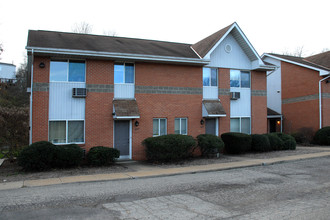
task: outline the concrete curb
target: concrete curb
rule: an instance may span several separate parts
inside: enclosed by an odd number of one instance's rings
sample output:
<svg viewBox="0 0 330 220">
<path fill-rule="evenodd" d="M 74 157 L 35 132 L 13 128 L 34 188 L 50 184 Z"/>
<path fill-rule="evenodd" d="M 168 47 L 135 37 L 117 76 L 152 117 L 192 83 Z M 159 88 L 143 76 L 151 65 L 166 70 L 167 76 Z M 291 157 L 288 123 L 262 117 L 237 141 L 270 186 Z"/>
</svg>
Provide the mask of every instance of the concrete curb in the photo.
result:
<svg viewBox="0 0 330 220">
<path fill-rule="evenodd" d="M 11 182 L 0 183 L 0 190 L 4 190 L 17 189 L 25 187 L 32 187 L 53 185 L 73 183 L 95 182 L 112 180 L 110 181 L 119 180 L 123 180 L 143 178 L 153 178 L 158 177 L 179 175 L 218 171 L 257 166 L 271 165 L 280 163 L 297 161 L 300 160 L 324 157 L 330 156 L 330 151 L 315 153 L 289 156 L 267 159 L 247 159 L 243 161 L 225 163 L 221 163 L 204 165 L 199 165 L 187 167 L 169 168 L 162 168 L 149 170 L 145 170 L 130 172 L 121 173 L 101 174 L 90 175 L 72 176 L 65 177 L 23 181 Z"/>
</svg>

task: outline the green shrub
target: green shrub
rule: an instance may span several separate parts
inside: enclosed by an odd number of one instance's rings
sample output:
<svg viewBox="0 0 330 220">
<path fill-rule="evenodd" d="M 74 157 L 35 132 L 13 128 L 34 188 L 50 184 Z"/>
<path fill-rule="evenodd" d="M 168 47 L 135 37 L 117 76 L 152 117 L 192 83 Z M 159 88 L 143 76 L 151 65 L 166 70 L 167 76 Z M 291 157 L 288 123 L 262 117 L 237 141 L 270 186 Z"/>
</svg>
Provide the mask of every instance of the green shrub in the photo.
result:
<svg viewBox="0 0 330 220">
<path fill-rule="evenodd" d="M 278 150 L 282 150 L 284 143 L 275 133 L 268 133 L 270 134 L 265 134 L 265 136 L 267 136 L 269 140 L 270 144 L 272 150 L 276 151 Z"/>
<path fill-rule="evenodd" d="M 190 156 L 193 150 L 196 145 L 196 142 L 192 136 L 175 134 L 169 134 L 171 135 L 166 135 L 155 137 L 146 138 L 142 143 L 146 149 L 146 156 L 149 161 L 163 161 L 161 162 L 176 161 Z"/>
<path fill-rule="evenodd" d="M 330 145 L 330 126 L 326 127 L 324 127 L 318 130 L 315 135 L 313 141 L 315 143 L 321 145 Z"/>
<path fill-rule="evenodd" d="M 120 155 L 120 151 L 117 149 L 108 147 L 100 146 L 95 146 L 97 147 L 92 147 L 87 154 L 87 159 L 89 164 L 92 165 L 97 166 L 101 166 L 108 165 L 114 162 L 117 157 L 118 159 Z"/>
<path fill-rule="evenodd" d="M 268 136 L 259 134 L 253 134 L 252 137 L 252 150 L 258 152 L 265 152 L 270 151 L 272 150 L 270 142 Z"/>
<path fill-rule="evenodd" d="M 31 171 L 39 171 L 46 170 L 52 168 L 54 161 L 56 152 L 56 148 L 52 143 L 45 141 L 39 141 L 41 142 L 36 142 L 23 149 L 18 156 L 18 163 L 24 170 Z"/>
<path fill-rule="evenodd" d="M 275 135 L 280 138 L 283 142 L 283 144 L 280 150 L 295 150 L 296 148 L 296 142 L 294 138 L 290 135 L 284 133 L 276 132 L 277 133 L 272 133 Z"/>
<path fill-rule="evenodd" d="M 74 144 L 71 144 L 67 145 L 58 145 L 56 146 L 56 150 L 53 167 L 64 168 L 78 166 L 82 162 L 83 156 L 83 151 L 78 145 Z"/>
<path fill-rule="evenodd" d="M 291 134 L 295 139 L 296 143 L 303 144 L 303 145 L 307 145 L 311 143 L 313 139 L 314 133 L 313 129 L 309 127 L 302 127 L 304 128 L 300 128 L 297 132 Z"/>
<path fill-rule="evenodd" d="M 205 156 L 210 154 L 219 153 L 224 147 L 224 142 L 218 136 L 210 134 L 201 134 L 197 136 L 198 145 L 200 148 L 202 155 Z"/>
<path fill-rule="evenodd" d="M 251 151 L 252 143 L 252 138 L 250 135 L 242 133 L 230 132 L 220 135 L 223 141 L 225 144 L 225 151 L 228 153 L 233 154 L 237 154 L 244 153 L 250 151 Z"/>
</svg>

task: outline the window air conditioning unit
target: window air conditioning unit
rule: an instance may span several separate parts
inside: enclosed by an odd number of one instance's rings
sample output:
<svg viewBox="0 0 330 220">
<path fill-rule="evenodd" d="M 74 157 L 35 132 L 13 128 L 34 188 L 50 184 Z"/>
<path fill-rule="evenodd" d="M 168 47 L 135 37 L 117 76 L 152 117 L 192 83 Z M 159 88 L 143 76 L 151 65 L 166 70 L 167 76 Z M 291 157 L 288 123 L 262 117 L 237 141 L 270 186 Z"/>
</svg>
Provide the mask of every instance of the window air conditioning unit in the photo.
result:
<svg viewBox="0 0 330 220">
<path fill-rule="evenodd" d="M 240 98 L 240 92 L 230 92 L 230 99 L 232 100 L 236 100 Z"/>
<path fill-rule="evenodd" d="M 85 98 L 87 94 L 87 92 L 86 88 L 73 88 L 72 91 L 72 97 L 77 98 Z"/>
</svg>

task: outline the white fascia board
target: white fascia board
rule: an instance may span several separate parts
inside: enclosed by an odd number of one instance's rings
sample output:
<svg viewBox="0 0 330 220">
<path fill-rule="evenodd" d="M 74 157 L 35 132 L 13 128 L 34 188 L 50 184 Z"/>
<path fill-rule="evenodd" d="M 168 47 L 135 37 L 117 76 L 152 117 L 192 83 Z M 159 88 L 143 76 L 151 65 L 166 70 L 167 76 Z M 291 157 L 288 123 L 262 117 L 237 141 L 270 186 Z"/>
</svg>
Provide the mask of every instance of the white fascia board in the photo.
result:
<svg viewBox="0 0 330 220">
<path fill-rule="evenodd" d="M 155 61 L 172 62 L 187 63 L 196 64 L 200 64 L 204 65 L 209 64 L 210 60 L 206 59 L 193 58 L 173 57 L 168 56 L 146 55 L 134 54 L 122 53 L 100 52 L 96 51 L 76 50 L 66 49 L 48 48 L 30 47 L 26 47 L 26 48 L 28 52 L 32 50 L 33 48 L 34 53 L 60 54 L 73 55 L 87 56 L 98 57 L 105 57 L 121 59 L 145 60 Z"/>
<path fill-rule="evenodd" d="M 272 116 L 267 116 L 267 118 L 281 118 L 282 115 L 270 115 Z"/>
<path fill-rule="evenodd" d="M 140 118 L 140 116 L 113 116 L 114 119 L 135 119 Z"/>
<path fill-rule="evenodd" d="M 226 117 L 226 114 L 215 114 L 213 115 L 208 115 L 205 117 Z"/>
<path fill-rule="evenodd" d="M 315 67 L 310 66 L 296 62 L 285 59 L 275 56 L 274 56 L 266 53 L 262 55 L 262 57 L 267 56 L 271 58 L 286 62 L 296 65 L 307 68 L 314 70 L 319 72 L 320 76 L 330 75 L 330 71 L 323 70 Z"/>
</svg>

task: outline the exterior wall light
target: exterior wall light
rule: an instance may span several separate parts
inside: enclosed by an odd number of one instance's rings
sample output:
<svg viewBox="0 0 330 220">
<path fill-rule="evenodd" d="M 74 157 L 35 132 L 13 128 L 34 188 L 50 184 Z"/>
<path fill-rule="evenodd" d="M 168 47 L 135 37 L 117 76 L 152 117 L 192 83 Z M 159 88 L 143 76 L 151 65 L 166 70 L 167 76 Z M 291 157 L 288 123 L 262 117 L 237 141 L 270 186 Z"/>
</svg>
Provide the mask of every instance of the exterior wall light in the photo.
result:
<svg viewBox="0 0 330 220">
<path fill-rule="evenodd" d="M 277 123 L 279 125 L 282 123 L 278 120 Z"/>
<path fill-rule="evenodd" d="M 201 118 L 200 124 L 203 125 L 204 124 L 204 120 L 202 119 Z"/>
<path fill-rule="evenodd" d="M 137 121 L 135 121 L 135 125 L 136 127 L 139 126 L 139 122 Z"/>
<path fill-rule="evenodd" d="M 39 65 L 40 68 L 44 68 L 45 67 L 45 63 L 43 62 L 42 61 Z"/>
</svg>

